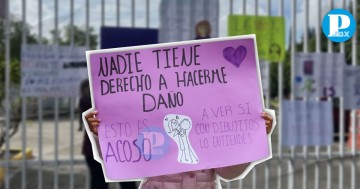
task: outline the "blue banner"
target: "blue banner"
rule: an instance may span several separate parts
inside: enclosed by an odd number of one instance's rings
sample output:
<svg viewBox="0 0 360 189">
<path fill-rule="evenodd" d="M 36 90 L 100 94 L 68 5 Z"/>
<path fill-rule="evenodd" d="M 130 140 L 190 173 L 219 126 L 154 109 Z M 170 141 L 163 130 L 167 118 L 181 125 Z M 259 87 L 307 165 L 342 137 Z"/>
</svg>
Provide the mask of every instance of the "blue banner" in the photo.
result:
<svg viewBox="0 0 360 189">
<path fill-rule="evenodd" d="M 112 27 L 101 27 L 101 49 L 111 48 L 124 47 L 141 45 L 154 44 L 158 43 L 158 29 L 134 28 Z"/>
</svg>

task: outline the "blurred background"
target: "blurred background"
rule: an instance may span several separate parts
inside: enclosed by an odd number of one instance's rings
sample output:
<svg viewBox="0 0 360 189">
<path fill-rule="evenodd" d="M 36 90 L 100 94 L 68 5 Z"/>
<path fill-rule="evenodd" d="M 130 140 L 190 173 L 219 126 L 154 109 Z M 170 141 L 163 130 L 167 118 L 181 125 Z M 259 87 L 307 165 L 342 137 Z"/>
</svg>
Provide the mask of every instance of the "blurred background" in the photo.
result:
<svg viewBox="0 0 360 189">
<path fill-rule="evenodd" d="M 79 118 L 79 99 L 82 93 L 80 86 L 82 81 L 87 78 L 86 61 L 84 51 L 90 49 L 108 48 L 248 34 L 256 33 L 264 95 L 267 108 L 275 109 L 277 113 L 277 125 L 272 134 L 272 159 L 257 166 L 242 180 L 222 184 L 224 188 L 345 188 L 355 189 L 360 188 L 360 88 L 359 30 L 360 0 L 354 0 L 92 0 L 0 0 L 0 184 L 0 188 L 89 188 L 89 175 L 82 151 L 84 133 Z M 342 43 L 333 43 L 322 33 L 322 20 L 331 9 L 347 9 L 354 17 L 357 23 L 355 33 L 351 39 Z M 109 188 L 120 188 L 115 184 L 111 184 Z"/>
</svg>

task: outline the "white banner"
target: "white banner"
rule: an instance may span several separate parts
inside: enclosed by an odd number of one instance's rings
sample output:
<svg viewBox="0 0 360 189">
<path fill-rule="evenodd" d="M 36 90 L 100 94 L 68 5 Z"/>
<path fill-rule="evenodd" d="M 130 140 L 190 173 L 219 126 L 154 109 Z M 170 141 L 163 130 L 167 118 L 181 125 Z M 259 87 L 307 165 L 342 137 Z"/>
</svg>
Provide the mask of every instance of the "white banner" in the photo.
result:
<svg viewBox="0 0 360 189">
<path fill-rule="evenodd" d="M 345 67 L 344 80 L 344 108 L 347 109 L 360 109 L 360 67 L 356 66 L 347 66 Z"/>
<path fill-rule="evenodd" d="M 87 72 L 85 54 L 86 48 L 84 47 L 58 46 L 50 45 L 23 45 L 21 55 L 21 96 L 78 96 L 80 89 L 80 84 L 82 80 L 87 78 Z"/>
<path fill-rule="evenodd" d="M 332 144 L 333 134 L 333 124 L 332 101 L 297 101 L 283 100 L 282 103 L 282 145 L 285 146 L 326 146 Z"/>
<path fill-rule="evenodd" d="M 297 97 L 336 97 L 343 96 L 343 77 L 345 62 L 344 54 L 336 53 L 296 53 L 294 67 L 295 65 L 295 78 L 293 78 L 295 83 L 294 88 L 294 95 Z"/>
<path fill-rule="evenodd" d="M 162 0 L 160 7 L 160 20 L 161 22 L 159 32 L 159 42 L 170 42 L 188 40 L 209 38 L 212 37 L 218 37 L 219 11 L 219 4 L 218 0 Z"/>
</svg>

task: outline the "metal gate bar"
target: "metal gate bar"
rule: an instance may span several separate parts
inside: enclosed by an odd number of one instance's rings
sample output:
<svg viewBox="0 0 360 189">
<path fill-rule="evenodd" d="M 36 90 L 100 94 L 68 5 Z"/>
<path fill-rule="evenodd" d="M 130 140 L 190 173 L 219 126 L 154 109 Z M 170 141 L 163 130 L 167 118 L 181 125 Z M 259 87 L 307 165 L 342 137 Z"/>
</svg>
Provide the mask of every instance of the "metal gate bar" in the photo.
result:
<svg viewBox="0 0 360 189">
<path fill-rule="evenodd" d="M 281 109 L 278 113 L 277 138 L 278 145 L 273 150 L 273 159 L 260 166 L 256 166 L 244 180 L 226 183 L 227 188 L 244 188 L 249 185 L 253 188 L 258 188 L 262 186 L 266 189 L 271 188 L 298 188 L 300 183 L 303 189 L 312 188 L 310 184 L 313 180 L 315 189 L 324 188 L 344 188 L 347 180 L 349 180 L 351 189 L 357 189 L 358 163 L 360 153 L 357 149 L 357 141 L 356 113 L 354 109 L 351 113 L 351 124 L 350 128 L 351 146 L 349 151 L 345 150 L 345 130 L 344 97 L 339 97 L 339 110 L 339 133 L 335 133 L 340 141 L 331 146 L 323 147 L 317 146 L 313 147 L 292 147 L 288 148 L 281 145 L 282 140 L 281 135 Z M 38 189 L 43 189 L 43 166 L 50 166 L 54 168 L 54 181 L 53 185 L 55 189 L 59 188 L 59 166 L 69 166 L 69 188 L 74 189 L 75 181 L 74 166 L 84 164 L 83 160 L 75 159 L 74 136 L 75 104 L 75 97 L 68 98 L 70 116 L 70 148 L 68 160 L 59 159 L 59 106 L 62 98 L 54 97 L 54 160 L 43 160 L 43 97 L 37 97 L 38 147 L 38 159 L 29 161 L 25 156 L 27 147 L 31 147 L 27 141 L 28 126 L 27 121 L 28 117 L 27 108 L 30 98 L 22 97 L 21 106 L 21 144 L 23 156 L 20 162 L 10 162 L 10 147 L 9 136 L 6 134 L 5 155 L 5 161 L 0 163 L 5 169 L 5 189 L 10 189 L 11 167 L 19 167 L 21 171 L 21 188 L 26 189 L 29 178 L 27 168 L 37 166 L 38 181 Z M 297 26 L 297 9 L 301 1 L 304 8 L 304 34 L 303 52 L 309 52 L 309 37 L 307 32 L 309 28 L 309 15 L 310 9 L 309 0 L 297 1 L 299 0 L 285 1 L 292 6 L 284 7 L 285 0 L 257 0 L 253 1 L 241 0 L 219 0 L 219 4 L 229 3 L 229 14 L 249 14 L 246 5 L 253 3 L 255 10 L 254 14 L 259 15 L 260 8 L 265 11 L 266 15 L 272 15 L 271 11 L 273 7 L 278 7 L 280 16 L 284 16 L 284 8 L 291 8 L 291 41 L 290 45 L 291 57 L 291 78 L 294 78 L 294 56 L 296 52 Z M 5 53 L 5 120 L 6 130 L 9 131 L 11 118 L 10 109 L 10 27 L 11 20 L 10 15 L 10 1 L 6 0 L 6 18 L 4 23 Z M 116 5 L 116 26 L 121 26 L 121 6 L 124 1 L 130 2 L 131 27 L 138 27 L 136 12 L 136 5 L 146 5 L 144 10 L 147 29 L 151 27 L 150 10 L 155 1 L 113 0 Z M 336 1 L 331 0 L 325 1 L 317 0 L 315 36 L 315 52 L 321 53 L 321 29 L 322 9 L 328 5 L 333 9 Z M 21 2 L 22 33 L 21 40 L 22 45 L 27 45 L 27 0 L 17 0 Z M 85 10 L 86 46 L 90 50 L 90 4 L 94 0 L 85 0 Z M 281 108 L 281 100 L 283 99 L 284 65 L 280 61 L 277 66 L 278 72 L 278 104 Z M 59 34 L 59 0 L 54 0 L 54 45 L 59 44 L 58 38 Z M 42 44 L 43 32 L 43 0 L 38 0 L 38 44 Z M 75 0 L 69 0 L 70 29 L 70 45 L 74 47 L 74 21 L 75 17 L 74 10 Z M 341 8 L 346 9 L 351 1 L 353 17 L 357 18 L 357 0 L 340 0 Z M 357 65 L 357 37 L 356 33 L 351 42 L 352 55 L 351 60 L 352 65 Z M 106 13 L 105 4 L 110 0 L 101 0 L 101 26 L 107 25 L 105 18 Z M 333 44 L 328 39 L 327 46 L 327 52 L 331 53 L 335 51 Z M 273 168 L 276 173 L 276 186 L 270 185 Z M 301 167 L 301 181 L 295 180 L 295 171 Z M 266 94 L 266 107 L 270 106 L 270 85 Z M 339 176 L 338 185 L 334 186 L 332 179 L 335 173 Z M 340 53 L 345 53 L 345 44 L 340 42 Z M 239 2 L 241 8 L 237 12 L 233 2 Z M 319 182 L 323 175 L 326 179 L 326 185 Z M 85 186 L 88 187 L 89 176 L 87 173 Z M 346 170 L 346 162 L 350 162 L 350 170 Z M 326 169 L 326 173 L 319 171 L 324 165 Z M 294 88 L 294 82 L 291 81 L 291 92 Z M 258 181 L 263 179 L 265 180 L 264 186 Z M 345 174 L 350 172 L 350 178 L 346 178 Z M 314 178 L 310 177 L 310 173 L 314 173 Z M 290 99 L 295 99 L 293 92 Z M 314 170 L 309 168 L 312 163 Z M 267 6 L 262 6 L 264 2 Z M 288 176 L 283 178 L 283 174 Z M 321 162 L 325 160 L 325 164 Z"/>
</svg>

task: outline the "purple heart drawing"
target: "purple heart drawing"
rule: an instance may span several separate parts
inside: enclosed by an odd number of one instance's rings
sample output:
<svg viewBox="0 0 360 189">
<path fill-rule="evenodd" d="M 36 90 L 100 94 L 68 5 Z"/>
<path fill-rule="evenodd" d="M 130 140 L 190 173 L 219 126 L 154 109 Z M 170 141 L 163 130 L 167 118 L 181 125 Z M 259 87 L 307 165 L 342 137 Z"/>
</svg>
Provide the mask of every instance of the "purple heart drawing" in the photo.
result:
<svg viewBox="0 0 360 189">
<path fill-rule="evenodd" d="M 245 58 L 247 53 L 247 49 L 242 44 L 235 49 L 232 47 L 227 47 L 223 49 L 223 57 L 228 61 L 238 68 L 240 68 L 239 67 Z"/>
</svg>

